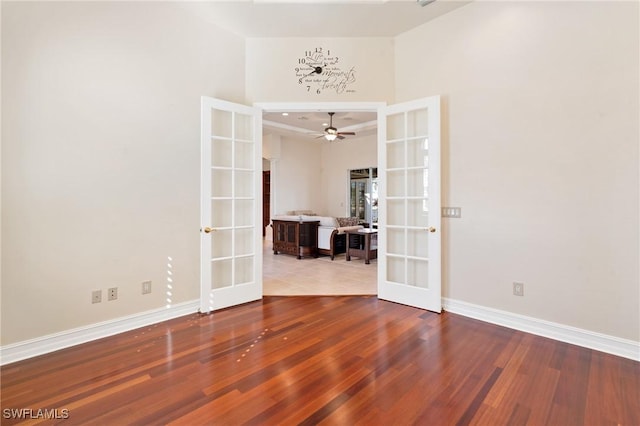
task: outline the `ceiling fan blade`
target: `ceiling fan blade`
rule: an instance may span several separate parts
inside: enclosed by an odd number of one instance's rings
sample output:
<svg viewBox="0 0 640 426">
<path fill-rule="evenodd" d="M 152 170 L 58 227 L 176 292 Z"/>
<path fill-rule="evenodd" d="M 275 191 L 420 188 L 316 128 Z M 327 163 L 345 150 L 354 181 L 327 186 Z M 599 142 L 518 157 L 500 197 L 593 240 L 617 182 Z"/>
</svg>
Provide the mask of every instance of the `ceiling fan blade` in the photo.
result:
<svg viewBox="0 0 640 426">
<path fill-rule="evenodd" d="M 338 137 L 336 138 L 341 140 L 346 138 L 340 134 L 338 134 L 337 136 Z"/>
<path fill-rule="evenodd" d="M 355 135 L 355 132 L 338 132 L 338 135 Z"/>
</svg>

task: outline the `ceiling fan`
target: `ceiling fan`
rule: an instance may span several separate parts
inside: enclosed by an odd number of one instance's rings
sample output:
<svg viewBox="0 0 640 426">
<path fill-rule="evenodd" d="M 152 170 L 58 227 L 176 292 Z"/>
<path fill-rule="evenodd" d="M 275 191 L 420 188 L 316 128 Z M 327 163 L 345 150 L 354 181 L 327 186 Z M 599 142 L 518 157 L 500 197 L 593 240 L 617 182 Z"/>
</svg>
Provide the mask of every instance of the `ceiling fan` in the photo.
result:
<svg viewBox="0 0 640 426">
<path fill-rule="evenodd" d="M 324 129 L 324 134 L 318 137 L 319 138 L 324 137 L 327 141 L 332 141 L 336 139 L 344 139 L 346 135 L 355 135 L 355 132 L 339 132 L 337 128 L 333 127 L 332 120 L 335 112 L 329 112 L 330 120 L 329 127 Z"/>
</svg>

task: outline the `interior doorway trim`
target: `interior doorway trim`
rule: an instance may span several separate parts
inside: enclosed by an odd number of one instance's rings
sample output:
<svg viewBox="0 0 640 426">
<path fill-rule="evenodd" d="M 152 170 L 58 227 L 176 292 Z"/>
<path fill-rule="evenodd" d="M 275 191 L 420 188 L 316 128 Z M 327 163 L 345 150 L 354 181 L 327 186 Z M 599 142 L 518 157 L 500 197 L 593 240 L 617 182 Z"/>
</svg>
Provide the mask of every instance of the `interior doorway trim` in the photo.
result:
<svg viewBox="0 0 640 426">
<path fill-rule="evenodd" d="M 334 111 L 346 112 L 353 111 L 370 111 L 377 112 L 379 107 L 386 106 L 386 102 L 257 102 L 252 105 L 261 109 L 265 112 L 302 112 L 313 111 L 317 112 Z"/>
</svg>

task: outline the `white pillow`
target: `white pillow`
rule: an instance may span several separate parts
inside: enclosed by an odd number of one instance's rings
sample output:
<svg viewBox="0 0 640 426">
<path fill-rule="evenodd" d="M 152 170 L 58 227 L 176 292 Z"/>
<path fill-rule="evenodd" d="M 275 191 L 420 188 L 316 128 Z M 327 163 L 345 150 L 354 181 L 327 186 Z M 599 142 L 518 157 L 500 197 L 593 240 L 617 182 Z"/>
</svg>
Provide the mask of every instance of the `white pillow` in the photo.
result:
<svg viewBox="0 0 640 426">
<path fill-rule="evenodd" d="M 336 219 L 334 217 L 322 216 L 317 216 L 316 219 L 320 221 L 320 226 L 323 226 L 337 228 L 338 226 Z"/>
</svg>

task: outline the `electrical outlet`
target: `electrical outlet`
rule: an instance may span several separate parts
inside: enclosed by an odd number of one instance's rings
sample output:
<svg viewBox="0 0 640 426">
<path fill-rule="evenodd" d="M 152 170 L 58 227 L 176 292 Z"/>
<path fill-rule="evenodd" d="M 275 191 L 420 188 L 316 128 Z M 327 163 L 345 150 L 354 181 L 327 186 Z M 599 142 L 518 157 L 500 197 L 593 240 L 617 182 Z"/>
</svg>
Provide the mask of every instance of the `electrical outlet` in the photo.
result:
<svg viewBox="0 0 640 426">
<path fill-rule="evenodd" d="M 524 283 L 514 282 L 513 283 L 513 295 L 518 296 L 524 296 Z"/>
<path fill-rule="evenodd" d="M 116 300 L 118 297 L 118 287 L 108 288 L 108 299 L 109 301 Z"/>
<path fill-rule="evenodd" d="M 142 294 L 150 294 L 152 291 L 152 281 L 146 281 L 142 282 Z"/>
<path fill-rule="evenodd" d="M 101 303 L 102 299 L 102 290 L 96 290 L 92 292 L 92 304 L 99 303 Z"/>
</svg>

